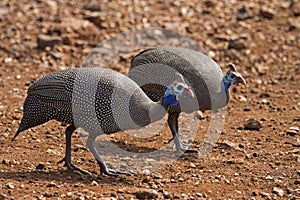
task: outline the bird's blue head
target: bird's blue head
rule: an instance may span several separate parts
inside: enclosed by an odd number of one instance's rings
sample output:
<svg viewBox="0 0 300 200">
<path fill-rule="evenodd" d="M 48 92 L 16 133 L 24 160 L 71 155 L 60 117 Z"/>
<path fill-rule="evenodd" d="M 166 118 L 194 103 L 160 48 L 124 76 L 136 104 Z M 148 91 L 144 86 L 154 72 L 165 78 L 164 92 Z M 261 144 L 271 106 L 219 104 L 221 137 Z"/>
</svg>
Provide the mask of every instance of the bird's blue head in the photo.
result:
<svg viewBox="0 0 300 200">
<path fill-rule="evenodd" d="M 164 97 L 162 101 L 162 105 L 165 106 L 175 106 L 179 103 L 180 99 L 186 97 L 186 95 L 193 97 L 194 97 L 194 94 L 190 87 L 184 83 L 175 81 L 168 87 L 164 95 Z"/>
<path fill-rule="evenodd" d="M 233 85 L 241 83 L 242 84 L 246 84 L 246 82 L 242 75 L 238 72 L 236 70 L 235 66 L 232 64 L 230 64 L 228 65 L 230 69 L 224 76 L 222 80 L 222 82 L 226 92 L 228 91 L 230 86 Z"/>
</svg>

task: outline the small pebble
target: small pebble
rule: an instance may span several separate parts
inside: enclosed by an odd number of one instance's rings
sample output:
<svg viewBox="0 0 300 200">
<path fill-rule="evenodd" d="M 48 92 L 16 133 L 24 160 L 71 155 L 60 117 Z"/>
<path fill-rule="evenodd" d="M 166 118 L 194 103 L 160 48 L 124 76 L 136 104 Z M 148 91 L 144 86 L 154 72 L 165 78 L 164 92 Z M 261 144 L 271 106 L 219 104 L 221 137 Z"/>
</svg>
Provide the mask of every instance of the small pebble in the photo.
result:
<svg viewBox="0 0 300 200">
<path fill-rule="evenodd" d="M 0 194 L 0 200 L 4 200 L 9 198 L 4 194 Z"/>
<path fill-rule="evenodd" d="M 213 51 L 209 51 L 208 54 L 209 57 L 214 58 L 216 55 L 217 54 Z"/>
<path fill-rule="evenodd" d="M 255 130 L 259 131 L 262 126 L 261 122 L 253 118 L 249 118 L 249 120 L 248 118 L 244 125 L 244 129 L 247 130 Z"/>
<path fill-rule="evenodd" d="M 146 190 L 137 191 L 135 194 L 138 199 L 154 199 L 158 198 L 158 192 L 156 190 L 148 189 L 144 189 Z"/>
<path fill-rule="evenodd" d="M 9 160 L 9 165 L 12 166 L 18 164 L 18 162 L 16 160 L 12 159 L 13 160 Z"/>
<path fill-rule="evenodd" d="M 265 7 L 263 7 L 260 11 L 260 15 L 265 18 L 268 19 L 272 19 L 274 17 L 275 13 L 275 11 L 273 9 Z"/>
<path fill-rule="evenodd" d="M 298 134 L 299 130 L 299 127 L 290 127 L 286 132 L 287 135 L 294 136 L 297 134 Z"/>
<path fill-rule="evenodd" d="M 98 186 L 98 182 L 96 181 L 92 181 L 91 184 L 93 186 Z"/>
<path fill-rule="evenodd" d="M 152 174 L 153 178 L 158 179 L 162 179 L 162 175 L 159 173 L 154 173 Z"/>
<path fill-rule="evenodd" d="M 69 197 L 73 196 L 73 193 L 71 192 L 67 192 L 66 196 Z"/>
<path fill-rule="evenodd" d="M 14 183 L 9 183 L 5 186 L 9 189 L 14 189 L 16 187 L 12 184 Z"/>
<path fill-rule="evenodd" d="M 9 63 L 13 61 L 14 60 L 10 57 L 6 58 L 4 60 L 5 63 Z"/>
<path fill-rule="evenodd" d="M 55 187 L 56 185 L 56 183 L 52 181 L 46 185 L 48 186 L 46 187 Z"/>
<path fill-rule="evenodd" d="M 190 167 L 195 168 L 196 168 L 196 165 L 194 163 L 190 163 Z"/>
<path fill-rule="evenodd" d="M 260 195 L 267 198 L 270 198 L 272 196 L 268 193 L 264 192 L 260 192 Z"/>
<path fill-rule="evenodd" d="M 277 187 L 274 187 L 273 190 L 274 193 L 281 197 L 284 196 L 284 190 L 281 189 Z"/>
<path fill-rule="evenodd" d="M 286 190 L 287 190 L 287 194 L 293 194 L 295 191 L 292 189 L 288 187 Z"/>
<path fill-rule="evenodd" d="M 267 180 L 273 180 L 273 177 L 269 175 L 264 178 Z"/>
<path fill-rule="evenodd" d="M 17 74 L 19 75 L 15 75 L 17 76 L 15 77 L 17 80 L 21 79 L 21 75 Z"/>
<path fill-rule="evenodd" d="M 40 170 L 45 168 L 45 164 L 44 163 L 40 163 L 36 166 L 37 167 L 35 168 Z"/>
<path fill-rule="evenodd" d="M 264 104 L 267 104 L 268 102 L 268 100 L 266 99 L 262 99 L 262 101 L 260 101 Z"/>
<path fill-rule="evenodd" d="M 50 191 L 44 191 L 46 192 L 42 195 L 45 197 L 52 197 L 53 196 Z"/>
<path fill-rule="evenodd" d="M 239 101 L 244 102 L 248 101 L 246 100 L 248 99 L 244 96 L 240 95 L 239 97 L 238 95 Z"/>
<path fill-rule="evenodd" d="M 164 198 L 166 199 L 170 199 L 171 197 L 170 193 L 168 191 L 164 191 L 163 194 Z"/>
<path fill-rule="evenodd" d="M 184 182 L 184 178 L 180 177 L 179 179 L 178 177 L 178 182 Z"/>
</svg>

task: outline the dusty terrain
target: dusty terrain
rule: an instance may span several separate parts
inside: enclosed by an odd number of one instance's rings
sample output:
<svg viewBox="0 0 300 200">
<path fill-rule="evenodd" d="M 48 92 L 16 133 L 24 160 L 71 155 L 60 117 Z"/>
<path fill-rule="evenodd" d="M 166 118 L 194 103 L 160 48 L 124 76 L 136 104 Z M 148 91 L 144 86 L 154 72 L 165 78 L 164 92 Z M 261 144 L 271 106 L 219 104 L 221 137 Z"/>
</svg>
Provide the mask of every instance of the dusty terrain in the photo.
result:
<svg viewBox="0 0 300 200">
<path fill-rule="evenodd" d="M 132 198 L 199 199 L 300 199 L 300 88 L 300 3 L 296 0 L 277 0 L 265 1 L 259 0 L 239 1 L 235 0 L 221 1 L 214 0 L 200 1 L 164 1 L 160 0 L 138 1 L 96 1 L 88 4 L 83 1 L 57 1 L 45 0 L 27 1 L 0 1 L 0 86 L 1 90 L 0 111 L 0 199 L 128 199 Z M 189 155 L 183 155 L 174 163 L 150 174 L 135 174 L 131 176 L 111 177 L 99 175 L 99 168 L 91 156 L 76 133 L 73 138 L 73 162 L 92 173 L 92 177 L 68 171 L 61 165 L 56 164 L 64 154 L 64 126 L 54 121 L 31 129 L 21 134 L 14 143 L 10 141 L 19 125 L 22 114 L 22 108 L 28 87 L 36 80 L 49 73 L 63 69 L 80 67 L 84 59 L 97 44 L 120 32 L 143 27 L 161 27 L 185 34 L 197 41 L 222 68 L 229 62 L 235 63 L 247 81 L 247 85 L 233 88 L 231 92 L 231 101 L 228 107 L 224 129 L 218 144 L 207 157 L 199 158 Z M 202 126 L 193 144 L 196 149 L 201 143 L 203 134 L 210 121 L 209 112 L 204 114 L 205 118 L 200 122 Z M 134 53 L 117 59 L 115 69 L 123 73 L 128 69 L 130 60 Z M 263 124 L 259 130 L 245 130 L 244 125 L 249 118 L 253 118 Z M 136 144 L 134 138 L 119 137 L 134 149 Z M 46 46 L 44 35 L 54 36 Z M 162 139 L 167 140 L 171 134 L 165 134 Z M 152 148 L 157 144 L 153 141 Z"/>
</svg>

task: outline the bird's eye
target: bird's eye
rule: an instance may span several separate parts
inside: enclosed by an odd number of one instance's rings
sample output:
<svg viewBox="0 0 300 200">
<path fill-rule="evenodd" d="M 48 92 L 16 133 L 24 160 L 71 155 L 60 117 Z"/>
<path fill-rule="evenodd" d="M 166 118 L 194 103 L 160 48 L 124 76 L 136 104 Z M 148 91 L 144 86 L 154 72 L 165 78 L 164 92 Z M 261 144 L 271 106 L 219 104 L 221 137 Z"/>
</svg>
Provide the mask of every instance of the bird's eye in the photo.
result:
<svg viewBox="0 0 300 200">
<path fill-rule="evenodd" d="M 230 74 L 227 76 L 231 79 L 233 79 L 237 76 L 234 74 Z"/>
<path fill-rule="evenodd" d="M 179 85 L 175 88 L 179 91 L 182 91 L 183 90 L 183 86 L 181 85 Z"/>
</svg>

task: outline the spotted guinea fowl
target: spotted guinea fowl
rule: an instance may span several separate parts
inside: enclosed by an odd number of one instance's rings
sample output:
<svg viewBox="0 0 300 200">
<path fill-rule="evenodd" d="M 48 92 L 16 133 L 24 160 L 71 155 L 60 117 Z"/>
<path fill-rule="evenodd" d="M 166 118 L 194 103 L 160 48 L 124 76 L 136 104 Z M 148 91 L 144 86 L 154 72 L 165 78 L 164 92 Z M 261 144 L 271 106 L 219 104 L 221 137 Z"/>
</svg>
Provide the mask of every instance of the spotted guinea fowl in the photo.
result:
<svg viewBox="0 0 300 200">
<path fill-rule="evenodd" d="M 218 64 L 203 53 L 184 48 L 174 47 L 162 47 L 158 48 L 152 48 L 141 52 L 132 59 L 130 69 L 128 75 L 131 79 L 137 82 L 148 96 L 154 101 L 156 101 L 161 98 L 166 88 L 164 81 L 157 81 L 163 79 L 169 71 L 175 71 L 183 75 L 184 78 L 194 91 L 197 102 L 192 105 L 192 111 L 199 110 L 203 111 L 208 110 L 215 110 L 227 106 L 229 99 L 229 90 L 230 86 L 240 83 L 245 84 L 246 82 L 242 75 L 238 72 L 233 64 L 229 64 L 229 70 L 224 75 Z M 170 141 L 174 140 L 175 145 L 177 150 L 183 152 L 197 152 L 197 150 L 183 148 L 182 144 L 179 139 L 178 126 L 178 118 L 182 109 L 180 106 L 176 106 L 168 110 L 168 123 L 172 133 L 173 137 Z M 141 76 L 141 73 L 146 74 L 145 76 Z"/>
<path fill-rule="evenodd" d="M 179 75 L 174 75 L 172 80 L 177 80 L 170 85 L 164 95 L 157 103 L 148 98 L 136 83 L 127 77 L 117 72 L 110 70 L 98 68 L 81 68 L 56 72 L 43 77 L 32 85 L 28 90 L 28 95 L 24 104 L 24 114 L 19 127 L 12 141 L 23 131 L 46 122 L 53 119 L 62 122 L 70 124 L 66 129 L 66 148 L 65 157 L 59 162 L 64 162 L 68 169 L 75 170 L 88 174 L 89 173 L 72 164 L 71 159 L 71 135 L 78 127 L 83 128 L 88 134 L 86 145 L 96 160 L 100 167 L 100 172 L 109 175 L 114 175 L 124 173 L 108 169 L 95 148 L 95 138 L 102 134 L 108 134 L 123 130 L 136 129 L 147 125 L 162 118 L 170 107 L 176 106 L 185 95 L 194 96 L 189 87 L 183 82 L 183 78 Z"/>
</svg>

